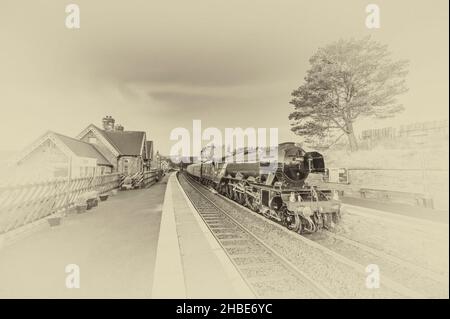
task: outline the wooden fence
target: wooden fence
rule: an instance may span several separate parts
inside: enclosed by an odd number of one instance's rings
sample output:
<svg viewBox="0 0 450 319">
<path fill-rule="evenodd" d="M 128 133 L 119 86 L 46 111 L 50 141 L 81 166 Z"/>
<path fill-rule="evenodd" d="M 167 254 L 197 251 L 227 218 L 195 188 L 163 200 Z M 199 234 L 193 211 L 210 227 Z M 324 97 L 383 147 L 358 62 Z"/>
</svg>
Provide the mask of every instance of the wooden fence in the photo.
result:
<svg viewBox="0 0 450 319">
<path fill-rule="evenodd" d="M 162 175 L 162 170 L 158 169 L 152 169 L 148 171 L 145 171 L 143 174 L 142 182 L 142 186 L 145 187 L 149 186 L 161 179 Z"/>
<path fill-rule="evenodd" d="M 91 177 L 86 177 L 74 179 L 56 179 L 48 181 L 18 185 L 4 186 L 0 187 L 0 234 L 30 223 L 55 213 L 60 212 L 72 206 L 80 196 L 88 192 L 95 191 L 101 194 L 119 187 L 120 177 L 120 173 Z"/>
<path fill-rule="evenodd" d="M 75 205 L 76 201 L 83 195 L 89 192 L 95 191 L 99 194 L 106 193 L 121 186 L 125 176 L 116 173 L 106 175 L 91 177 L 87 177 L 72 179 L 55 179 L 33 183 L 22 184 L 6 186 L 0 186 L 0 234 L 1 234 L 46 217 L 55 213 L 61 212 Z M 162 170 L 156 169 L 138 173 L 133 176 L 133 185 L 137 188 L 146 187 L 151 185 L 158 181 L 162 176 Z"/>
<path fill-rule="evenodd" d="M 449 124 L 450 123 L 446 120 L 442 121 L 438 121 L 424 122 L 414 123 L 406 125 L 402 125 L 398 128 L 390 127 L 376 129 L 362 130 L 360 138 L 362 140 L 374 140 L 391 139 L 395 139 L 400 137 L 438 135 L 448 136 Z"/>
<path fill-rule="evenodd" d="M 132 184 L 133 188 L 141 188 L 149 186 L 153 184 L 159 180 L 162 176 L 162 170 L 153 168 L 147 171 L 144 171 L 138 172 L 130 176 L 132 181 Z M 126 176 L 122 175 L 121 177 L 120 186 L 119 184 L 120 188 L 124 182 Z"/>
</svg>

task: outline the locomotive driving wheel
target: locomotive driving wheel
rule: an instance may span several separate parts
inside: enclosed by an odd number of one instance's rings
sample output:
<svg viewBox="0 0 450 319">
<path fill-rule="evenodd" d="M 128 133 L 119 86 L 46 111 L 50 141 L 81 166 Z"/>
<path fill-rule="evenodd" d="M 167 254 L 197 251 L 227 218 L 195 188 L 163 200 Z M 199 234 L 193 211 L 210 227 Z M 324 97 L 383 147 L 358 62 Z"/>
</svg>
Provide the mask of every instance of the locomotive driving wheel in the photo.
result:
<svg viewBox="0 0 450 319">
<path fill-rule="evenodd" d="M 246 194 L 245 196 L 245 200 L 246 206 L 252 210 L 252 211 L 259 212 L 260 207 L 260 203 L 259 196 L 255 197 L 249 194 Z"/>
<path fill-rule="evenodd" d="M 244 205 L 246 201 L 246 200 L 245 196 L 246 197 L 244 193 L 238 192 L 238 203 L 242 205 Z"/>
<path fill-rule="evenodd" d="M 233 186 L 229 184 L 228 183 L 227 190 L 227 196 L 229 199 L 233 199 Z"/>
<path fill-rule="evenodd" d="M 227 193 L 227 185 L 225 183 L 221 183 L 219 187 L 219 193 L 223 195 L 226 195 Z"/>
<path fill-rule="evenodd" d="M 233 191 L 233 200 L 238 203 L 240 203 L 240 192 L 238 192 L 235 188 Z"/>
</svg>

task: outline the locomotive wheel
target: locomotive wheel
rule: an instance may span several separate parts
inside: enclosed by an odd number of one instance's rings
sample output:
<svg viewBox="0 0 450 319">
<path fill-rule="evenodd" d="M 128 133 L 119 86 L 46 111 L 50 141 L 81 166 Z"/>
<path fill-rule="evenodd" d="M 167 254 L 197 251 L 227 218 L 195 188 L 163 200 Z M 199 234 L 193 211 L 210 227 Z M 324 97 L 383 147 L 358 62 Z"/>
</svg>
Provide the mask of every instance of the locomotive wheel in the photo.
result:
<svg viewBox="0 0 450 319">
<path fill-rule="evenodd" d="M 317 213 L 315 213 L 312 217 L 312 219 L 314 223 L 316 226 L 317 230 L 321 230 L 323 228 L 324 224 L 323 214 Z"/>
<path fill-rule="evenodd" d="M 246 194 L 245 196 L 246 206 L 250 209 L 256 212 L 259 212 L 259 204 L 257 200 L 252 196 Z"/>
<path fill-rule="evenodd" d="M 243 204 L 241 203 L 242 193 L 238 192 L 236 192 L 236 193 L 236 200 L 239 204 Z"/>
<path fill-rule="evenodd" d="M 229 185 L 228 190 L 228 195 L 229 195 L 228 197 L 232 200 L 234 200 L 234 196 L 233 187 L 232 185 Z"/>
<path fill-rule="evenodd" d="M 234 188 L 230 185 L 228 185 L 227 190 L 227 196 L 229 199 L 233 199 L 233 192 L 232 188 Z"/>
<path fill-rule="evenodd" d="M 238 193 L 236 191 L 232 190 L 232 195 L 233 193 L 232 198 L 233 200 L 237 202 L 238 202 L 239 197 L 238 199 Z"/>
<path fill-rule="evenodd" d="M 230 200 L 231 198 L 234 202 L 236 197 L 236 195 L 234 189 L 233 191 L 233 186 L 231 186 L 230 189 Z"/>
<path fill-rule="evenodd" d="M 340 212 L 334 212 L 336 213 L 332 213 L 331 216 L 332 220 L 334 224 L 338 224 L 339 220 L 340 222 L 341 217 Z"/>
<path fill-rule="evenodd" d="M 222 195 L 226 196 L 227 198 L 228 196 L 228 187 L 227 185 L 223 185 L 222 191 Z"/>
<path fill-rule="evenodd" d="M 283 208 L 282 215 L 282 222 L 284 226 L 293 231 L 296 232 L 300 233 L 302 229 L 301 225 L 302 226 L 300 218 L 298 215 L 299 214 L 291 213 L 285 208 Z"/>
<path fill-rule="evenodd" d="M 239 204 L 244 205 L 245 205 L 246 201 L 245 199 L 245 195 L 244 193 L 240 193 L 239 191 L 238 196 L 239 200 Z"/>
<path fill-rule="evenodd" d="M 324 213 L 326 214 L 322 214 L 323 226 L 324 228 L 328 230 L 332 229 L 332 215 L 334 214 L 328 213 Z"/>
</svg>

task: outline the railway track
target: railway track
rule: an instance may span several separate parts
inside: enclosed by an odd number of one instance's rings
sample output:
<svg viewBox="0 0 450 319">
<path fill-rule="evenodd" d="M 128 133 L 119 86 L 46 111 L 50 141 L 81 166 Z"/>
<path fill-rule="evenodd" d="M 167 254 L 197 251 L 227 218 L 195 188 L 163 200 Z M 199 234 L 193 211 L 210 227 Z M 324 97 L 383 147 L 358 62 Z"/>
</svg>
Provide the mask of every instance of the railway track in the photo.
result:
<svg viewBox="0 0 450 319">
<path fill-rule="evenodd" d="M 405 216 L 398 216 L 394 214 L 375 211 L 367 213 L 368 209 L 353 207 L 346 209 L 345 222 L 335 230 L 325 235 L 335 241 L 337 245 L 352 246 L 354 250 L 366 251 L 370 255 L 376 256 L 386 261 L 400 266 L 410 274 L 418 274 L 422 277 L 431 279 L 439 283 L 448 282 L 448 224 L 438 223 Z"/>
<path fill-rule="evenodd" d="M 380 221 L 381 222 L 394 225 L 400 229 L 414 229 L 419 232 L 424 233 L 428 233 L 428 235 L 432 235 L 436 238 L 445 240 L 448 236 L 448 224 L 428 220 L 415 217 L 393 214 L 395 213 L 384 212 L 369 208 L 358 207 L 353 205 L 345 204 L 345 207 L 349 210 L 351 214 L 362 218 Z M 430 229 L 433 232 L 430 234 Z"/>
<path fill-rule="evenodd" d="M 362 265 L 366 264 L 377 264 L 383 270 L 383 274 L 396 282 L 401 282 L 404 287 L 422 293 L 424 296 L 434 298 L 444 298 L 448 296 L 448 277 L 410 262 L 403 259 L 344 236 L 327 231 L 321 233 L 313 234 L 307 237 L 319 244 L 341 255 Z"/>
<path fill-rule="evenodd" d="M 346 244 L 362 250 L 366 252 L 387 260 L 391 262 L 399 265 L 412 271 L 428 277 L 436 281 L 441 282 L 445 281 L 448 278 L 434 271 L 420 266 L 393 255 L 387 253 L 379 249 L 374 248 L 364 244 L 360 242 L 341 235 L 332 233 L 327 231 L 326 235 L 332 238 L 337 241 L 340 241 Z"/>
<path fill-rule="evenodd" d="M 423 292 L 428 296 L 437 297 L 448 296 L 448 290 L 445 286 L 439 286 L 445 278 L 435 273 L 429 272 L 422 268 L 380 251 L 347 238 L 332 233 L 326 232 L 322 235 L 333 239 L 332 245 L 329 240 L 327 244 L 321 240 L 310 239 L 290 232 L 274 222 L 268 220 L 255 213 L 220 195 L 213 195 L 206 187 L 188 179 L 183 174 L 183 178 L 193 186 L 204 198 L 208 198 L 208 193 L 213 196 L 219 196 L 230 205 L 234 205 L 236 209 L 245 210 L 250 214 L 261 219 L 268 223 L 276 225 L 293 238 L 295 238 L 320 251 L 333 259 L 330 263 L 336 262 L 341 263 L 359 274 L 361 278 L 365 278 L 365 266 L 374 260 L 381 262 L 383 269 L 389 271 L 383 273 L 383 280 L 384 290 L 390 291 L 383 297 L 401 297 L 424 298 Z M 340 297 L 349 297 L 345 294 L 341 295 L 342 292 L 336 292 L 328 287 L 321 287 L 321 290 L 328 290 L 328 295 Z M 288 255 L 277 252 L 281 249 L 277 247 L 275 252 L 290 263 L 291 265 L 298 264 L 293 260 Z M 317 282 L 313 275 L 308 275 L 309 279 L 308 282 Z M 368 293 L 368 297 L 377 297 L 377 293 Z M 234 218 L 222 208 L 219 209 L 227 214 L 230 218 Z M 346 254 L 341 251 L 344 245 L 347 250 Z M 260 239 L 259 241 L 267 244 L 267 240 Z M 254 231 L 247 230 L 251 235 Z M 235 220 L 235 223 L 242 224 L 242 223 Z M 215 202 L 208 199 L 216 206 Z M 436 290 L 436 284 L 440 287 Z M 389 277 L 393 275 L 394 280 Z M 304 269 L 305 265 L 301 268 Z"/>
<path fill-rule="evenodd" d="M 224 210 L 216 205 L 213 201 L 203 194 L 198 184 L 196 185 L 184 175 L 179 175 L 179 180 L 187 196 L 213 235 L 229 257 L 246 282 L 258 298 L 335 298 L 328 290 L 313 280 L 300 269 L 266 244 Z"/>
</svg>

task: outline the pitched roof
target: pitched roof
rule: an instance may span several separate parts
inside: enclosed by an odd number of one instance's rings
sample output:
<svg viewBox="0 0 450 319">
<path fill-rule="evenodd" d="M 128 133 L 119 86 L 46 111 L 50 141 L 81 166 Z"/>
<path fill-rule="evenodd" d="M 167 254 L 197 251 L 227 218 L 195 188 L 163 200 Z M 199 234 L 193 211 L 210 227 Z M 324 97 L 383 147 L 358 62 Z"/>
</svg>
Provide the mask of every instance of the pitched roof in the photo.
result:
<svg viewBox="0 0 450 319">
<path fill-rule="evenodd" d="M 97 159 L 97 165 L 104 165 L 113 166 L 98 150 L 95 145 L 63 135 L 62 134 L 54 133 L 54 135 L 60 139 L 74 154 L 80 157 L 84 157 L 93 158 Z"/>
<path fill-rule="evenodd" d="M 142 145 L 145 138 L 145 132 L 139 131 L 113 131 L 99 130 L 105 137 L 117 150 L 121 155 L 125 155 L 136 156 L 141 155 Z"/>
<path fill-rule="evenodd" d="M 93 129 L 104 138 L 109 145 L 111 147 L 120 155 L 138 156 L 141 155 L 142 148 L 146 139 L 146 133 L 142 131 L 116 131 L 104 130 L 93 124 L 91 124 L 83 130 L 77 137 L 77 138 L 81 139 L 88 131 Z M 144 156 L 147 154 L 142 154 Z"/>
</svg>

